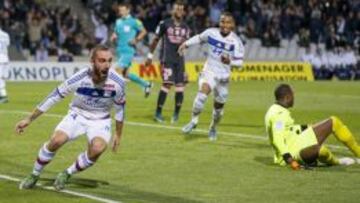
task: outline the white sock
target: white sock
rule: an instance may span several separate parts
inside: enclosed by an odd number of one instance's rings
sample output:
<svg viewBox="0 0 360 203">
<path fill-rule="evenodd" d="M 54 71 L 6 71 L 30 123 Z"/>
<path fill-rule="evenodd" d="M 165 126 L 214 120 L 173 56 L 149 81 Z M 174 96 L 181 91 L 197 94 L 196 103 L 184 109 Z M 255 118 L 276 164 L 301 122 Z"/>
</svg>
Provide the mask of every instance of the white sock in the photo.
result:
<svg viewBox="0 0 360 203">
<path fill-rule="evenodd" d="M 219 108 L 221 109 L 213 109 L 212 120 L 211 125 L 210 123 L 210 128 L 216 128 L 217 125 L 220 121 L 223 115 L 223 108 Z"/>
<path fill-rule="evenodd" d="M 354 159 L 347 157 L 343 157 L 338 159 L 339 160 L 339 164 L 342 165 L 348 166 L 349 165 L 355 164 L 356 161 Z"/>
<path fill-rule="evenodd" d="M 0 97 L 6 97 L 7 95 L 7 93 L 5 87 L 6 85 L 4 80 L 2 79 L 0 79 Z"/>
<path fill-rule="evenodd" d="M 192 122 L 197 123 L 198 123 L 199 116 L 203 109 L 208 96 L 205 94 L 199 91 L 195 99 L 193 104 L 192 115 Z"/>
<path fill-rule="evenodd" d="M 89 159 L 87 153 L 87 151 L 86 151 L 82 153 L 77 157 L 77 158 L 75 162 L 67 169 L 67 173 L 69 174 L 73 174 L 84 170 L 90 167 L 95 163 Z"/>
<path fill-rule="evenodd" d="M 33 171 L 32 173 L 35 175 L 40 175 L 40 174 L 45 166 L 52 160 L 55 155 L 55 153 L 54 152 L 50 152 L 47 148 L 47 143 L 45 143 L 41 149 L 39 151 L 37 159 L 34 164 Z"/>
</svg>

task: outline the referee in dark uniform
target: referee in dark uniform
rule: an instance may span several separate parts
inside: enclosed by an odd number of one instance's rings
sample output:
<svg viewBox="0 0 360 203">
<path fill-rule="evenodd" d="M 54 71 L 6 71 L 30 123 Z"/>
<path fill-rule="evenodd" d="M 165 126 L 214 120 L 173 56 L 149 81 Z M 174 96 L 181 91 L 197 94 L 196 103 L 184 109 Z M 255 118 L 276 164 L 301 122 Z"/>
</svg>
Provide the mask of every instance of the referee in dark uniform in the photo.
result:
<svg viewBox="0 0 360 203">
<path fill-rule="evenodd" d="M 147 56 L 145 64 L 147 66 L 151 65 L 154 51 L 161 38 L 162 40 L 160 54 L 160 59 L 162 76 L 163 82 L 159 93 L 154 120 L 158 122 L 164 122 L 164 119 L 162 115 L 162 109 L 171 86 L 175 85 L 175 109 L 171 120 L 171 124 L 177 122 L 184 96 L 185 67 L 184 61 L 184 57 L 179 55 L 177 51 L 179 46 L 190 37 L 190 29 L 183 20 L 183 17 L 185 13 L 184 8 L 185 6 L 183 1 L 177 0 L 173 5 L 171 18 L 166 19 L 160 22 L 156 29 L 156 36 L 150 46 L 150 51 Z"/>
</svg>

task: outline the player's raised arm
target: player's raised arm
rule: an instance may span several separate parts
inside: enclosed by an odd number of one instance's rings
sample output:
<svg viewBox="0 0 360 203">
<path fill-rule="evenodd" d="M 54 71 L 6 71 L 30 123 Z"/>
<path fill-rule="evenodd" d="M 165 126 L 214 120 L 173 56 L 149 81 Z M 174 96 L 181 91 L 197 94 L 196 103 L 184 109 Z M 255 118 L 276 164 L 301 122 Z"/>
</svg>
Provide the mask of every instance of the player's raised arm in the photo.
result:
<svg viewBox="0 0 360 203">
<path fill-rule="evenodd" d="M 116 125 L 115 134 L 115 135 L 113 139 L 112 148 L 113 152 L 116 152 L 120 144 L 120 142 L 122 134 L 123 125 L 125 108 L 125 104 L 126 102 L 125 97 L 125 93 L 122 91 L 118 93 L 114 99 L 115 118 Z"/>
</svg>

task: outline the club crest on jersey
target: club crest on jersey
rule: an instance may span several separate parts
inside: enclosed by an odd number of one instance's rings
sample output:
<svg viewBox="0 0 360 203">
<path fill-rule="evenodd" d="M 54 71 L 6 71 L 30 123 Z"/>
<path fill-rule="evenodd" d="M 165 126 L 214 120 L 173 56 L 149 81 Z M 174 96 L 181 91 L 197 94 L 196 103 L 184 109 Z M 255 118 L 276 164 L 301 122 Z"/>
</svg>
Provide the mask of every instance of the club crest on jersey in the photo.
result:
<svg viewBox="0 0 360 203">
<path fill-rule="evenodd" d="M 124 32 L 130 32 L 130 26 L 126 25 L 124 27 Z"/>
<path fill-rule="evenodd" d="M 114 90 L 115 86 L 114 84 L 105 84 L 103 89 L 106 90 Z"/>
<path fill-rule="evenodd" d="M 231 49 L 231 45 L 229 44 L 225 44 L 225 48 L 224 46 L 225 50 L 230 50 Z"/>
<path fill-rule="evenodd" d="M 104 93 L 104 97 L 111 97 L 112 95 L 112 91 L 108 90 L 105 90 Z"/>
</svg>

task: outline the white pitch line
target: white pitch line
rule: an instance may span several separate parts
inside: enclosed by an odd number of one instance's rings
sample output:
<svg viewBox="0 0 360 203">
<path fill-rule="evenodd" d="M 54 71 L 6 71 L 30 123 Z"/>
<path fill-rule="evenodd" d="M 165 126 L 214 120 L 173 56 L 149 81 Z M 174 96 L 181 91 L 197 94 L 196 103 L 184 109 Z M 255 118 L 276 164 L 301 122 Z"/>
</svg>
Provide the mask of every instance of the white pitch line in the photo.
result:
<svg viewBox="0 0 360 203">
<path fill-rule="evenodd" d="M 120 201 L 116 201 L 109 199 L 103 198 L 88 194 L 77 192 L 69 190 L 60 190 L 62 191 L 58 191 L 57 192 L 69 194 L 75 196 L 81 197 L 97 201 L 105 203 L 121 203 Z M 20 182 L 21 180 L 17 178 L 11 176 L 0 174 L 0 179 L 8 180 L 11 181 L 16 182 Z M 38 183 L 37 186 L 43 189 L 51 191 L 56 191 L 53 187 L 48 186 L 44 186 Z"/>
<path fill-rule="evenodd" d="M 159 124 L 152 124 L 139 122 L 125 121 L 126 124 L 129 125 L 146 127 L 155 128 L 166 129 L 175 130 L 179 130 L 180 132 L 181 128 L 179 127 L 171 126 L 167 126 Z M 263 136 L 239 133 L 227 132 L 222 131 L 218 131 L 218 134 L 222 135 L 226 135 L 243 138 L 247 138 L 255 140 L 267 141 L 268 139 L 269 138 Z M 0 113 L 4 113 L 9 114 L 13 113 L 18 114 L 23 114 L 27 115 L 31 113 L 30 112 L 22 111 L 20 111 L 0 110 Z M 65 115 L 47 113 L 43 115 L 49 117 L 51 117 L 61 118 Z M 336 145 L 326 145 L 329 147 L 335 149 L 339 149 L 344 150 L 348 148 L 342 146 Z M 194 132 L 199 132 L 203 134 L 207 134 L 209 130 L 201 129 L 195 129 Z"/>
</svg>

